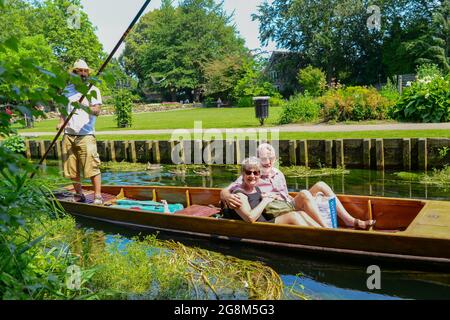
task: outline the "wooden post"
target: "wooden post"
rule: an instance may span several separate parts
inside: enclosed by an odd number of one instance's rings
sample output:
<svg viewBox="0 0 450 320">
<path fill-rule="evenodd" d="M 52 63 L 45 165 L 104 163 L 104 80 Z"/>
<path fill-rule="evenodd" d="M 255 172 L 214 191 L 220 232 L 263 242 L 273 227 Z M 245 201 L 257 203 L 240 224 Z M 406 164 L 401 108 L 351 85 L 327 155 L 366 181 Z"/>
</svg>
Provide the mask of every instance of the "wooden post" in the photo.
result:
<svg viewBox="0 0 450 320">
<path fill-rule="evenodd" d="M 204 163 L 209 165 L 212 164 L 211 146 L 211 141 L 203 141 L 203 147 L 204 145 L 203 152 L 203 159 Z"/>
<path fill-rule="evenodd" d="M 428 166 L 427 151 L 427 139 L 425 138 L 420 138 L 418 141 L 418 160 L 419 170 L 422 170 L 427 171 Z"/>
<path fill-rule="evenodd" d="M 236 149 L 236 158 L 237 164 L 241 164 L 242 162 L 245 158 L 245 140 L 236 140 L 236 145 L 235 143 Z"/>
<path fill-rule="evenodd" d="M 42 158 L 43 158 L 46 151 L 45 145 L 45 141 L 41 140 L 38 142 L 39 150 L 39 157 Z"/>
<path fill-rule="evenodd" d="M 112 162 L 116 162 L 116 157 L 115 146 L 115 142 L 113 141 L 111 141 L 109 142 L 110 146 L 111 160 Z"/>
<path fill-rule="evenodd" d="M 325 165 L 330 168 L 333 167 L 333 152 L 332 154 L 333 148 L 333 141 L 331 140 L 326 140 L 325 143 Z"/>
<path fill-rule="evenodd" d="M 384 158 L 384 146 L 383 139 L 377 139 L 376 142 L 376 156 L 377 170 L 383 170 L 383 172 L 385 167 Z"/>
<path fill-rule="evenodd" d="M 337 139 L 336 142 L 336 166 L 339 167 L 345 167 L 344 158 L 344 143 L 342 139 Z"/>
<path fill-rule="evenodd" d="M 371 167 L 371 140 L 369 139 L 364 139 L 363 144 L 363 168 L 366 169 L 370 169 Z"/>
<path fill-rule="evenodd" d="M 297 144 L 295 140 L 290 140 L 289 143 L 289 159 L 290 165 L 294 165 L 294 167 L 297 163 L 297 161 L 296 152 Z"/>
<path fill-rule="evenodd" d="M 136 152 L 136 148 L 135 141 L 128 141 L 128 145 L 130 152 L 131 161 L 132 163 L 136 163 L 137 161 Z"/>
<path fill-rule="evenodd" d="M 308 147 L 307 140 L 300 140 L 299 143 L 299 164 L 302 166 L 308 167 L 309 166 L 308 155 Z"/>
<path fill-rule="evenodd" d="M 31 152 L 30 143 L 28 139 L 25 139 L 25 146 L 26 150 L 25 151 L 26 157 L 27 159 L 31 159 Z"/>
<path fill-rule="evenodd" d="M 161 162 L 161 158 L 159 146 L 159 141 L 153 141 L 152 154 L 153 152 L 153 160 L 155 163 L 160 164 Z"/>
<path fill-rule="evenodd" d="M 147 162 L 151 162 L 155 161 L 153 159 L 152 153 L 153 147 L 153 142 L 146 139 L 144 147 L 145 157 L 144 157 Z"/>
<path fill-rule="evenodd" d="M 58 160 L 62 160 L 62 141 L 57 141 L 55 142 L 56 154 L 56 159 Z"/>
<path fill-rule="evenodd" d="M 226 147 L 225 148 L 225 155 L 226 155 L 225 159 L 225 163 L 231 165 L 236 163 L 235 156 L 235 141 L 233 140 L 226 140 L 225 143 Z"/>
<path fill-rule="evenodd" d="M 411 171 L 411 139 L 403 139 L 403 169 L 409 171 Z"/>
<path fill-rule="evenodd" d="M 193 163 L 195 164 L 199 164 L 199 165 L 203 164 L 203 141 L 201 140 L 194 140 L 194 145 L 193 149 L 194 153 L 194 158 Z"/>
</svg>

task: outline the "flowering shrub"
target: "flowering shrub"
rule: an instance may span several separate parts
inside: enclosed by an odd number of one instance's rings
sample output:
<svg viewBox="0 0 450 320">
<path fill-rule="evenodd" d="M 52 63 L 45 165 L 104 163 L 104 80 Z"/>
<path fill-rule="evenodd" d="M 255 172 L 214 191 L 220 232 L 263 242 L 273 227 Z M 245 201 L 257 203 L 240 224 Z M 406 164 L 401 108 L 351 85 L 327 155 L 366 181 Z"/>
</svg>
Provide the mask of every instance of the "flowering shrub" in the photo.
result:
<svg viewBox="0 0 450 320">
<path fill-rule="evenodd" d="M 435 122 L 446 122 L 450 121 L 450 74 L 445 77 L 438 75 L 427 75 L 414 82 L 410 88 L 406 88 L 400 100 L 394 108 L 393 115 L 396 119 L 405 121 L 426 122 L 424 123 Z"/>
<path fill-rule="evenodd" d="M 322 114 L 325 120 L 344 121 L 352 120 L 356 121 L 367 120 L 380 120 L 388 118 L 389 110 L 395 103 L 395 102 L 386 97 L 382 96 L 375 88 L 369 88 L 356 86 L 354 87 L 347 87 L 329 91 L 319 99 L 319 102 L 322 107 Z"/>
</svg>

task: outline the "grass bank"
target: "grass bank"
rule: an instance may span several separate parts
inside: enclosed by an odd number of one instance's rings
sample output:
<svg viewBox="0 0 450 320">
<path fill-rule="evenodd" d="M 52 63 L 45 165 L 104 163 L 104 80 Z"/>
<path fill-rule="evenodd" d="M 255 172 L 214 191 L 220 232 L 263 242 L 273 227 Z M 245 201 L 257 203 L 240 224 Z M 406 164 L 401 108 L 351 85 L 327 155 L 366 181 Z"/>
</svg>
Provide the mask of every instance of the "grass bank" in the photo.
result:
<svg viewBox="0 0 450 320">
<path fill-rule="evenodd" d="M 260 122 L 255 117 L 255 113 L 254 108 L 200 108 L 188 110 L 180 110 L 168 112 L 154 112 L 133 114 L 132 128 L 125 128 L 119 130 L 156 130 L 186 128 L 194 128 L 195 121 L 202 121 L 202 128 L 248 128 L 258 126 Z M 35 127 L 30 129 L 21 129 L 20 132 L 53 132 L 58 122 L 55 118 L 51 120 L 45 120 L 35 123 Z M 118 130 L 113 116 L 102 116 L 97 119 L 96 128 L 97 131 L 109 131 Z M 281 112 L 281 107 L 272 107 L 270 111 L 270 115 L 266 122 L 267 125 L 275 125 Z"/>
<path fill-rule="evenodd" d="M 342 132 L 281 132 L 279 136 L 281 140 L 317 140 L 340 139 L 361 139 L 365 138 L 370 139 L 382 138 L 386 139 L 391 138 L 450 138 L 450 130 L 390 130 L 386 131 L 364 131 Z M 101 141 L 114 140 L 169 140 L 173 137 L 169 134 L 143 135 L 98 135 L 97 139 Z M 29 138 L 36 140 L 51 140 L 55 137 L 54 136 L 42 136 Z M 269 140 L 271 137 L 269 133 Z"/>
</svg>

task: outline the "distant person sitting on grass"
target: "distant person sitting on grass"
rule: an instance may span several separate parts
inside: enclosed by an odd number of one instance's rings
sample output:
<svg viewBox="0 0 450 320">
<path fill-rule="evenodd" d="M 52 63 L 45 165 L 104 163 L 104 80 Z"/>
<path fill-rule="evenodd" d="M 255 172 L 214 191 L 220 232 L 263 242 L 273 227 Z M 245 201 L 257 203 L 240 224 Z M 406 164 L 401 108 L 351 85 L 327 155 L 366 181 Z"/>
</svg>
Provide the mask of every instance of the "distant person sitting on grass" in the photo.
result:
<svg viewBox="0 0 450 320">
<path fill-rule="evenodd" d="M 265 143 L 258 146 L 258 157 L 261 162 L 262 169 L 260 178 L 257 185 L 264 193 L 272 195 L 275 199 L 284 201 L 292 207 L 293 211 L 304 211 L 314 219 L 320 226 L 325 227 L 327 226 L 316 201 L 319 194 L 323 194 L 327 197 L 336 197 L 331 188 L 325 182 L 318 182 L 308 190 L 303 190 L 297 193 L 297 197 L 293 198 L 289 195 L 286 180 L 282 172 L 274 167 L 276 160 L 276 156 L 275 149 L 269 144 Z M 337 214 L 344 222 L 346 226 L 351 226 L 357 229 L 367 229 L 375 224 L 375 220 L 363 221 L 355 218 L 349 214 L 337 197 L 336 198 Z M 229 208 L 236 209 L 240 208 L 242 204 L 241 198 L 232 192 L 242 184 L 242 177 L 240 177 L 228 187 L 222 190 L 220 195 L 222 200 Z"/>
</svg>

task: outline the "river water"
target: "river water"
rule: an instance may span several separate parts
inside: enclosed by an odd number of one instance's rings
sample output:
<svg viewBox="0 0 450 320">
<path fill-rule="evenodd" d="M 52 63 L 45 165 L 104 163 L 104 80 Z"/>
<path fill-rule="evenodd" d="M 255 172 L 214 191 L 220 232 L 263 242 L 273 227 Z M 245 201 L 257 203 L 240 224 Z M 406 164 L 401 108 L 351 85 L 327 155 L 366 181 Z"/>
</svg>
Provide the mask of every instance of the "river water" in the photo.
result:
<svg viewBox="0 0 450 320">
<path fill-rule="evenodd" d="M 259 247 L 208 239 L 194 238 L 159 232 L 158 239 L 173 239 L 189 246 L 194 246 L 244 259 L 263 262 L 271 267 L 279 274 L 286 285 L 292 286 L 314 299 L 335 299 L 382 300 L 401 299 L 450 299 L 450 272 L 441 272 L 421 271 L 413 266 L 409 267 L 378 263 L 381 270 L 381 289 L 368 290 L 367 282 L 369 275 L 366 270 L 374 262 L 361 260 L 355 261 L 342 258 L 335 258 L 280 251 L 274 251 Z M 349 170 L 349 174 L 320 177 L 298 178 L 287 178 L 288 187 L 292 192 L 310 187 L 318 181 L 325 181 L 339 194 L 371 195 L 389 197 L 444 200 L 450 201 L 450 186 L 431 186 L 412 181 L 402 181 L 392 172 L 384 172 L 365 170 Z M 189 169 L 183 172 L 176 172 L 167 168 L 160 170 L 140 172 L 104 172 L 101 177 L 104 185 L 154 185 L 204 187 L 225 187 L 238 176 L 237 170 L 220 167 L 212 167 L 207 170 L 203 169 Z M 82 227 L 91 227 L 109 234 L 119 234 L 126 238 L 129 238 L 143 232 L 143 230 L 132 230 L 104 223 L 82 219 L 78 219 Z"/>
</svg>

